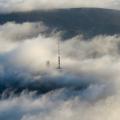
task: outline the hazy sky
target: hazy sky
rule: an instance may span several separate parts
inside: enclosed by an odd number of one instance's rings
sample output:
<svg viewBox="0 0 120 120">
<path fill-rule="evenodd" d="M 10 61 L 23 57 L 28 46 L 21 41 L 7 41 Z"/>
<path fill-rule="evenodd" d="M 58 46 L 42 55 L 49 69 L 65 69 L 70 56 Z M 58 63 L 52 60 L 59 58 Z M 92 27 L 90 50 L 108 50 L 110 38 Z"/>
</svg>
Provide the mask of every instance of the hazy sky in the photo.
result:
<svg viewBox="0 0 120 120">
<path fill-rule="evenodd" d="M 120 0 L 0 0 L 0 12 L 5 12 L 22 11 L 27 11 L 42 9 L 47 9 L 64 8 L 68 8 L 85 7 L 92 7 L 105 8 L 116 9 L 120 9 Z"/>
</svg>

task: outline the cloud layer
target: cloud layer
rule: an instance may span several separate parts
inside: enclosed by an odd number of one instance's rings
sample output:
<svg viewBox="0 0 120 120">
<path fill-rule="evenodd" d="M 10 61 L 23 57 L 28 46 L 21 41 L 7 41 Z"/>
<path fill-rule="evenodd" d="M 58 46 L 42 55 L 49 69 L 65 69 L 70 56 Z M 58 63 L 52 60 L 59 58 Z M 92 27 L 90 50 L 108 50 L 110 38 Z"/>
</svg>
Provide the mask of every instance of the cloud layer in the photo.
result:
<svg viewBox="0 0 120 120">
<path fill-rule="evenodd" d="M 120 0 L 93 0 L 94 1 L 88 0 L 73 0 L 75 1 L 63 0 L 59 1 L 53 0 L 48 1 L 50 0 L 0 0 L 0 10 L 1 14 L 3 11 L 3 13 L 10 12 L 16 12 L 20 11 L 24 12 L 25 11 L 38 10 L 42 10 L 63 8 L 71 8 L 88 7 L 93 7 L 102 8 L 119 9 L 120 7 Z"/>
<path fill-rule="evenodd" d="M 0 54 L 0 91 L 1 95 L 0 104 L 0 119 L 3 120 L 65 120 L 80 120 L 78 119 L 87 120 L 100 120 L 98 119 L 107 120 L 105 119 L 114 120 L 119 120 L 120 104 L 119 105 L 120 97 L 120 73 L 120 36 L 116 35 L 112 36 L 97 36 L 91 39 L 86 40 L 80 35 L 65 41 L 62 40 L 60 33 L 51 32 L 51 34 L 46 36 L 42 33 L 48 29 L 44 24 L 40 22 L 41 23 L 25 23 L 21 24 L 11 23 L 7 23 L 0 26 L 0 41 L 1 45 Z M 57 63 L 57 45 L 58 39 L 60 42 L 62 62 L 62 69 L 60 73 L 57 69 L 56 71 Z M 50 60 L 50 64 L 48 67 L 45 63 Z M 15 31 L 16 32 L 11 32 L 11 29 Z M 2 45 L 6 46 L 8 47 L 2 47 Z M 20 88 L 19 91 L 16 89 Z M 15 94 L 17 92 L 20 94 Z"/>
</svg>

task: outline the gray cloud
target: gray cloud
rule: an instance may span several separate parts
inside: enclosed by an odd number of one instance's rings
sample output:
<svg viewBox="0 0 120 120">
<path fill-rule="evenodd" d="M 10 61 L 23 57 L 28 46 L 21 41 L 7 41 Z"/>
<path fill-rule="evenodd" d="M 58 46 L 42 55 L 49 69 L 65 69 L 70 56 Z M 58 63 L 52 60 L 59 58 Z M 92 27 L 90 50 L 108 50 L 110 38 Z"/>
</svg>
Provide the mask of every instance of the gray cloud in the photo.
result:
<svg viewBox="0 0 120 120">
<path fill-rule="evenodd" d="M 14 12 L 23 11 L 40 10 L 52 9 L 61 8 L 69 8 L 86 7 L 95 7 L 102 8 L 119 9 L 120 7 L 120 1 L 118 0 L 92 0 L 94 1 L 88 0 L 73 0 L 75 1 L 64 0 L 58 1 L 54 0 L 48 1 L 50 0 L 3 0 L 5 1 L 1 0 L 0 1 L 0 12 Z"/>
</svg>

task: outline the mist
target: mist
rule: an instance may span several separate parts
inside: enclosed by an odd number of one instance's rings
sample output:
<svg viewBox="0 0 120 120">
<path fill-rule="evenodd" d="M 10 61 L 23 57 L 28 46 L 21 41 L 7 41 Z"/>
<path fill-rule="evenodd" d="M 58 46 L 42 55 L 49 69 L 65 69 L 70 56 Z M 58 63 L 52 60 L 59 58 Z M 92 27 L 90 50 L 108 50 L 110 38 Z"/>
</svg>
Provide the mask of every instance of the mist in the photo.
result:
<svg viewBox="0 0 120 120">
<path fill-rule="evenodd" d="M 63 41 L 61 34 L 65 33 L 62 31 L 56 32 L 53 28 L 49 35 L 44 34 L 49 28 L 45 24 L 41 22 L 33 23 L 28 22 L 21 24 L 10 22 L 0 26 L 0 93 L 0 119 L 3 120 L 62 120 L 80 120 L 78 119 L 87 120 L 100 120 L 98 119 L 107 120 L 105 119 L 114 120 L 119 120 L 119 116 L 120 106 L 119 102 L 120 98 L 120 78 L 120 39 L 120 35 L 107 36 L 109 35 L 101 35 L 85 40 L 82 34 L 76 36 Z M 60 71 L 56 69 L 58 64 L 57 61 L 57 50 L 58 40 L 60 41 L 61 55 L 61 64 L 62 70 Z M 45 63 L 50 62 L 49 66 Z M 13 33 L 11 29 L 14 31 Z"/>
<path fill-rule="evenodd" d="M 47 10 L 51 9 L 68 8 L 72 8 L 87 7 L 102 8 L 115 9 L 119 9 L 120 7 L 120 0 L 93 0 L 91 3 L 91 0 L 73 0 L 75 1 L 64 0 L 58 1 L 54 0 L 48 1 L 50 0 L 0 0 L 0 12 L 3 13 L 20 12 L 36 10 Z"/>
</svg>

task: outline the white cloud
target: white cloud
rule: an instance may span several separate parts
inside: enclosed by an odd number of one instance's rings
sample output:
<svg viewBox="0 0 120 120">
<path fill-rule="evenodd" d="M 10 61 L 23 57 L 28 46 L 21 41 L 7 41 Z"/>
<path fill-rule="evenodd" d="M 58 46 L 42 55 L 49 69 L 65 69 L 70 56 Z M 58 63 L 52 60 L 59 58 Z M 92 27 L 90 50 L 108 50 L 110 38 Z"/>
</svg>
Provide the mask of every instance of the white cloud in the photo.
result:
<svg viewBox="0 0 120 120">
<path fill-rule="evenodd" d="M 29 78 L 33 80 L 33 81 L 37 79 L 39 81 L 43 78 L 43 84 L 50 86 L 49 82 L 54 83 L 53 87 L 56 87 L 48 93 L 36 97 L 33 93 L 20 93 L 23 95 L 16 97 L 12 97 L 6 100 L 0 100 L 0 119 L 3 120 L 53 120 L 80 120 L 78 119 L 87 120 L 100 120 L 98 119 L 107 120 L 105 119 L 114 120 L 119 120 L 120 104 L 119 105 L 120 97 L 120 51 L 119 53 L 120 45 L 120 37 L 115 35 L 113 36 L 97 36 L 93 38 L 86 41 L 81 36 L 77 36 L 73 38 L 66 41 L 62 41 L 59 35 L 55 33 L 47 37 L 37 31 L 42 30 L 47 27 L 34 27 L 37 25 L 33 23 L 16 24 L 14 23 L 7 23 L 7 24 L 0 26 L 0 42 L 1 44 L 3 39 L 7 46 L 12 46 L 11 50 L 6 47 L 1 53 L 0 56 L 0 77 L 8 76 L 8 78 L 12 81 L 10 75 L 20 69 L 28 71 L 24 71 L 18 72 L 14 78 L 23 74 L 24 79 L 26 79 L 29 84 Z M 61 44 L 61 48 L 62 64 L 63 70 L 60 74 L 56 74 L 57 58 L 57 42 L 59 39 Z M 46 60 L 50 60 L 51 64 L 50 68 L 46 67 Z M 11 28 L 18 31 L 14 33 L 10 31 Z M 6 36 L 5 32 L 9 32 L 10 33 Z M 21 31 L 24 27 L 25 33 Z M 24 82 L 23 78 L 19 80 Z M 84 86 L 83 90 L 80 86 Z M 6 90 L 2 96 L 4 97 Z M 64 88 L 59 88 L 60 85 Z M 79 88 L 75 89 L 77 85 Z M 37 70 L 37 75 L 32 73 L 36 73 Z M 28 36 L 32 34 L 29 38 Z M 9 81 L 7 81 L 8 86 Z M 19 39 L 18 36 L 18 32 L 19 34 Z M 58 89 L 55 88 L 58 86 Z"/>
<path fill-rule="evenodd" d="M 41 68 L 46 66 L 46 61 L 50 60 L 52 68 L 56 68 L 57 56 L 57 41 L 61 39 L 60 36 L 56 35 L 56 33 L 52 35 L 47 37 L 41 34 L 42 33 L 38 31 L 44 31 L 46 27 L 37 23 L 29 23 L 19 24 L 11 23 L 7 23 L 0 27 L 0 35 L 1 37 L 0 42 L 4 44 L 0 44 L 1 46 L 1 53 L 5 55 L 11 64 L 14 63 L 14 64 L 22 66 L 31 67 L 39 70 L 41 65 Z M 73 38 L 66 41 L 61 41 L 62 57 L 62 65 L 67 69 L 70 71 L 76 71 L 74 72 L 80 71 L 97 72 L 98 69 L 98 73 L 103 71 L 103 69 L 106 70 L 105 74 L 111 67 L 115 69 L 115 66 L 119 65 L 119 51 L 120 37 L 115 35 L 113 36 L 98 36 L 86 41 L 81 36 L 77 36 Z M 15 29 L 13 30 L 18 32 L 11 32 L 11 29 Z M 79 64 L 79 67 L 74 67 L 75 65 L 78 66 Z M 8 33 L 7 35 L 4 33 Z M 115 70 L 119 70 L 119 67 L 118 69 Z M 38 26 L 40 27 L 35 27 Z"/>
<path fill-rule="evenodd" d="M 91 0 L 93 1 L 89 0 L 76 0 L 72 1 L 66 0 L 58 0 L 60 1 L 54 0 L 4 0 L 6 1 L 0 0 L 0 12 L 9 12 L 24 11 L 39 10 L 43 9 L 44 10 L 48 9 L 65 8 L 69 8 L 86 7 L 95 7 L 102 8 L 119 9 L 120 7 L 120 0 Z"/>
<path fill-rule="evenodd" d="M 82 100 L 80 96 L 79 95 L 79 91 L 78 93 L 73 91 L 67 91 L 66 93 L 66 90 L 58 90 L 60 91 L 55 91 L 37 98 L 37 99 L 30 97 L 32 96 L 27 95 L 23 95 L 19 97 L 2 101 L 0 101 L 0 117 L 1 119 L 10 120 L 14 119 L 19 120 L 57 120 L 55 119 L 62 120 L 79 120 L 80 118 L 83 120 L 97 120 L 101 119 L 104 120 L 108 119 L 111 120 L 115 120 L 113 119 L 119 120 L 120 118 L 119 114 L 120 110 L 120 106 L 119 102 L 120 98 L 118 96 L 108 97 L 108 98 L 92 103 L 94 102 L 89 102 L 85 100 Z M 69 97 L 67 94 L 71 95 L 68 93 L 71 92 L 71 94 L 74 94 L 74 92 L 77 96 L 73 98 L 69 98 L 68 100 L 64 100 L 65 96 Z M 97 91 L 95 91 L 94 87 L 92 92 L 96 93 L 95 92 Z"/>
<path fill-rule="evenodd" d="M 9 22 L 3 25 L 0 25 L 0 53 L 3 52 L 9 51 L 10 50 L 16 46 L 19 42 L 26 39 L 31 38 L 37 37 L 40 33 L 45 32 L 48 28 L 41 22 L 35 23 L 31 23 L 27 22 L 22 24 L 18 24 L 11 22 Z"/>
</svg>

